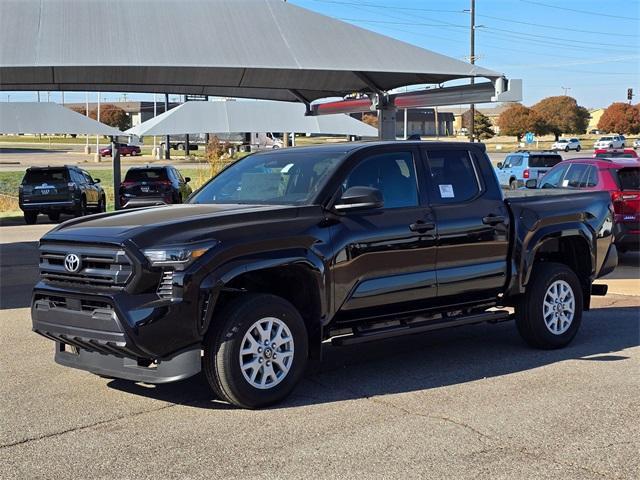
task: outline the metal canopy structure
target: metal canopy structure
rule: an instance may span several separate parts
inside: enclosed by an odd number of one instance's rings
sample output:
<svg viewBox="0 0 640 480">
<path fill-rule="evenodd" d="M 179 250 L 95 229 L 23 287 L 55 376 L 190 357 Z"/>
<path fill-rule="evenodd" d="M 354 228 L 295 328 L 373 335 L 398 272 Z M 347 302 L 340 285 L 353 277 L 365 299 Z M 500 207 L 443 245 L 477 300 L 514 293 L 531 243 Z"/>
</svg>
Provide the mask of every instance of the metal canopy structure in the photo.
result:
<svg viewBox="0 0 640 480">
<path fill-rule="evenodd" d="M 367 137 L 376 137 L 378 133 L 376 128 L 344 114 L 325 115 L 317 117 L 305 116 L 305 107 L 299 104 L 269 101 L 217 101 L 213 102 L 187 102 L 130 129 L 124 133 L 140 136 L 151 135 L 170 135 L 196 133 L 275 132 L 292 132 L 299 133 L 353 135 Z"/>
<path fill-rule="evenodd" d="M 420 48 L 278 0 L 6 0 L 0 3 L 0 90 L 118 91 L 208 95 L 306 102 L 358 92 L 380 93 L 397 87 L 419 84 L 436 84 L 456 79 L 482 76 L 495 82 L 502 74 Z M 187 26 L 163 30 L 168 19 L 185 18 L 189 18 Z"/>
<path fill-rule="evenodd" d="M 55 103 L 17 102 L 2 102 L 0 106 L 0 134 L 81 134 L 94 135 L 117 136 L 123 134 L 117 129 L 109 126 Z"/>
</svg>

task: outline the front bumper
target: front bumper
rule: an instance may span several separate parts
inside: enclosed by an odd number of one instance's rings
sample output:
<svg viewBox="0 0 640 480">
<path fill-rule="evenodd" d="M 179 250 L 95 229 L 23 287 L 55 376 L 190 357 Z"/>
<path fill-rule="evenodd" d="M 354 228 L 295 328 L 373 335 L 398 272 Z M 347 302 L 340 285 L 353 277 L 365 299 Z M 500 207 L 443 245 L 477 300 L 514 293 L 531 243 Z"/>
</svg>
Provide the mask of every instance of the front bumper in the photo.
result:
<svg viewBox="0 0 640 480">
<path fill-rule="evenodd" d="M 31 311 L 33 330 L 38 333 L 56 342 L 56 363 L 108 376 L 152 383 L 163 383 L 187 378 L 198 373 L 201 368 L 200 354 L 202 338 L 204 329 L 198 328 L 204 324 L 198 320 L 203 314 L 198 290 L 194 291 L 193 298 L 160 298 L 156 293 L 132 294 L 125 291 L 105 291 L 97 294 L 93 291 L 71 290 L 40 281 L 34 289 Z"/>
</svg>

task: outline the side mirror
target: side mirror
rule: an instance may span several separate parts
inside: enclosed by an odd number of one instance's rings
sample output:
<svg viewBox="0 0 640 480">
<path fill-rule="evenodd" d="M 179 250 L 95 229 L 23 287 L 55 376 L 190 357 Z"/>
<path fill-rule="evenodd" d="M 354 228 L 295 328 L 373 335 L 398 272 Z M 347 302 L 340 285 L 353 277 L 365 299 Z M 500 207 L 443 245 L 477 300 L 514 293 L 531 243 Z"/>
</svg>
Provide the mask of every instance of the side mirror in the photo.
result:
<svg viewBox="0 0 640 480">
<path fill-rule="evenodd" d="M 536 189 L 537 187 L 537 179 L 528 179 L 525 183 L 526 188 L 531 189 Z"/>
<path fill-rule="evenodd" d="M 503 163 L 502 162 L 498 162 L 497 164 L 497 168 L 500 169 L 502 169 L 503 165 Z"/>
<path fill-rule="evenodd" d="M 185 177 L 184 181 L 186 182 L 184 183 L 188 183 L 192 180 L 191 179 L 190 177 Z"/>
<path fill-rule="evenodd" d="M 99 178 L 95 178 L 94 180 L 94 184 L 97 184 L 101 182 L 101 180 Z"/>
<path fill-rule="evenodd" d="M 381 191 L 375 188 L 360 186 L 355 186 L 347 189 L 342 195 L 340 199 L 334 207 L 338 211 L 358 210 L 365 209 L 380 208 L 384 206 L 383 197 Z"/>
</svg>

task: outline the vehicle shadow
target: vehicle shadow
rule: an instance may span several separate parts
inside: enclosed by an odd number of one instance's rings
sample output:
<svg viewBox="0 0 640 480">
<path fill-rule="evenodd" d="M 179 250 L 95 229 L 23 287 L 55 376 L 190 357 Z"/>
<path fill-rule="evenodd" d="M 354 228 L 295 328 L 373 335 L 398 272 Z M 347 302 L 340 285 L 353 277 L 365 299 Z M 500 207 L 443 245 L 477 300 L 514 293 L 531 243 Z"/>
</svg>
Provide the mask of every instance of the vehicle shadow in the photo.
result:
<svg viewBox="0 0 640 480">
<path fill-rule="evenodd" d="M 26 307 L 30 306 L 32 289 L 37 282 L 39 277 L 38 265 L 39 261 L 38 242 L 33 241 L 0 244 L 0 310 Z"/>
<path fill-rule="evenodd" d="M 287 400 L 271 408 L 290 408 L 400 393 L 420 391 L 521 372 L 564 361 L 625 361 L 628 357 L 618 352 L 640 344 L 640 316 L 638 307 L 595 309 L 585 315 L 580 333 L 569 347 L 559 350 L 544 351 L 528 348 L 520 338 L 512 322 L 495 325 L 483 324 L 346 347 L 326 347 L 324 360 L 317 371 L 309 372 Z M 208 409 L 231 408 L 227 404 L 213 399 L 201 374 L 189 379 L 172 384 L 152 386 L 117 380 L 110 381 L 109 387 L 128 393 L 179 404 Z"/>
</svg>

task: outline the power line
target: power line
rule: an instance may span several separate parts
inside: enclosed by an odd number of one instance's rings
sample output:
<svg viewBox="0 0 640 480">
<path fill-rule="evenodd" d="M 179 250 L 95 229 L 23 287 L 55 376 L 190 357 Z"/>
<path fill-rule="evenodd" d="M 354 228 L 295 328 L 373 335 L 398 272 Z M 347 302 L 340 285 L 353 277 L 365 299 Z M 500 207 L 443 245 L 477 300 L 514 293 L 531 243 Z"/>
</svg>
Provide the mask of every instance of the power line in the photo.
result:
<svg viewBox="0 0 640 480">
<path fill-rule="evenodd" d="M 534 26 L 540 28 L 568 31 L 591 34 L 594 35 L 605 35 L 609 37 L 612 35 L 607 32 L 603 32 L 571 28 L 563 25 L 562 26 L 543 24 L 515 20 L 512 18 L 499 17 L 483 14 L 476 14 L 477 17 L 486 18 L 506 22 L 525 25 Z M 615 37 L 638 37 L 638 34 L 625 34 L 616 32 Z"/>
<path fill-rule="evenodd" d="M 550 8 L 573 12 L 588 15 L 592 15 L 600 17 L 607 17 L 619 19 L 636 21 L 640 20 L 638 17 L 622 16 L 590 11 L 584 10 L 575 9 L 553 5 L 531 0 L 519 0 L 522 2 Z"/>
<path fill-rule="evenodd" d="M 333 0 L 311 0 L 316 2 L 351 6 L 362 7 L 387 8 L 391 7 L 395 10 L 423 11 L 427 12 L 442 13 L 463 13 L 458 10 L 428 9 L 424 8 L 406 7 L 393 6 L 376 4 L 357 2 L 349 2 Z"/>
</svg>

